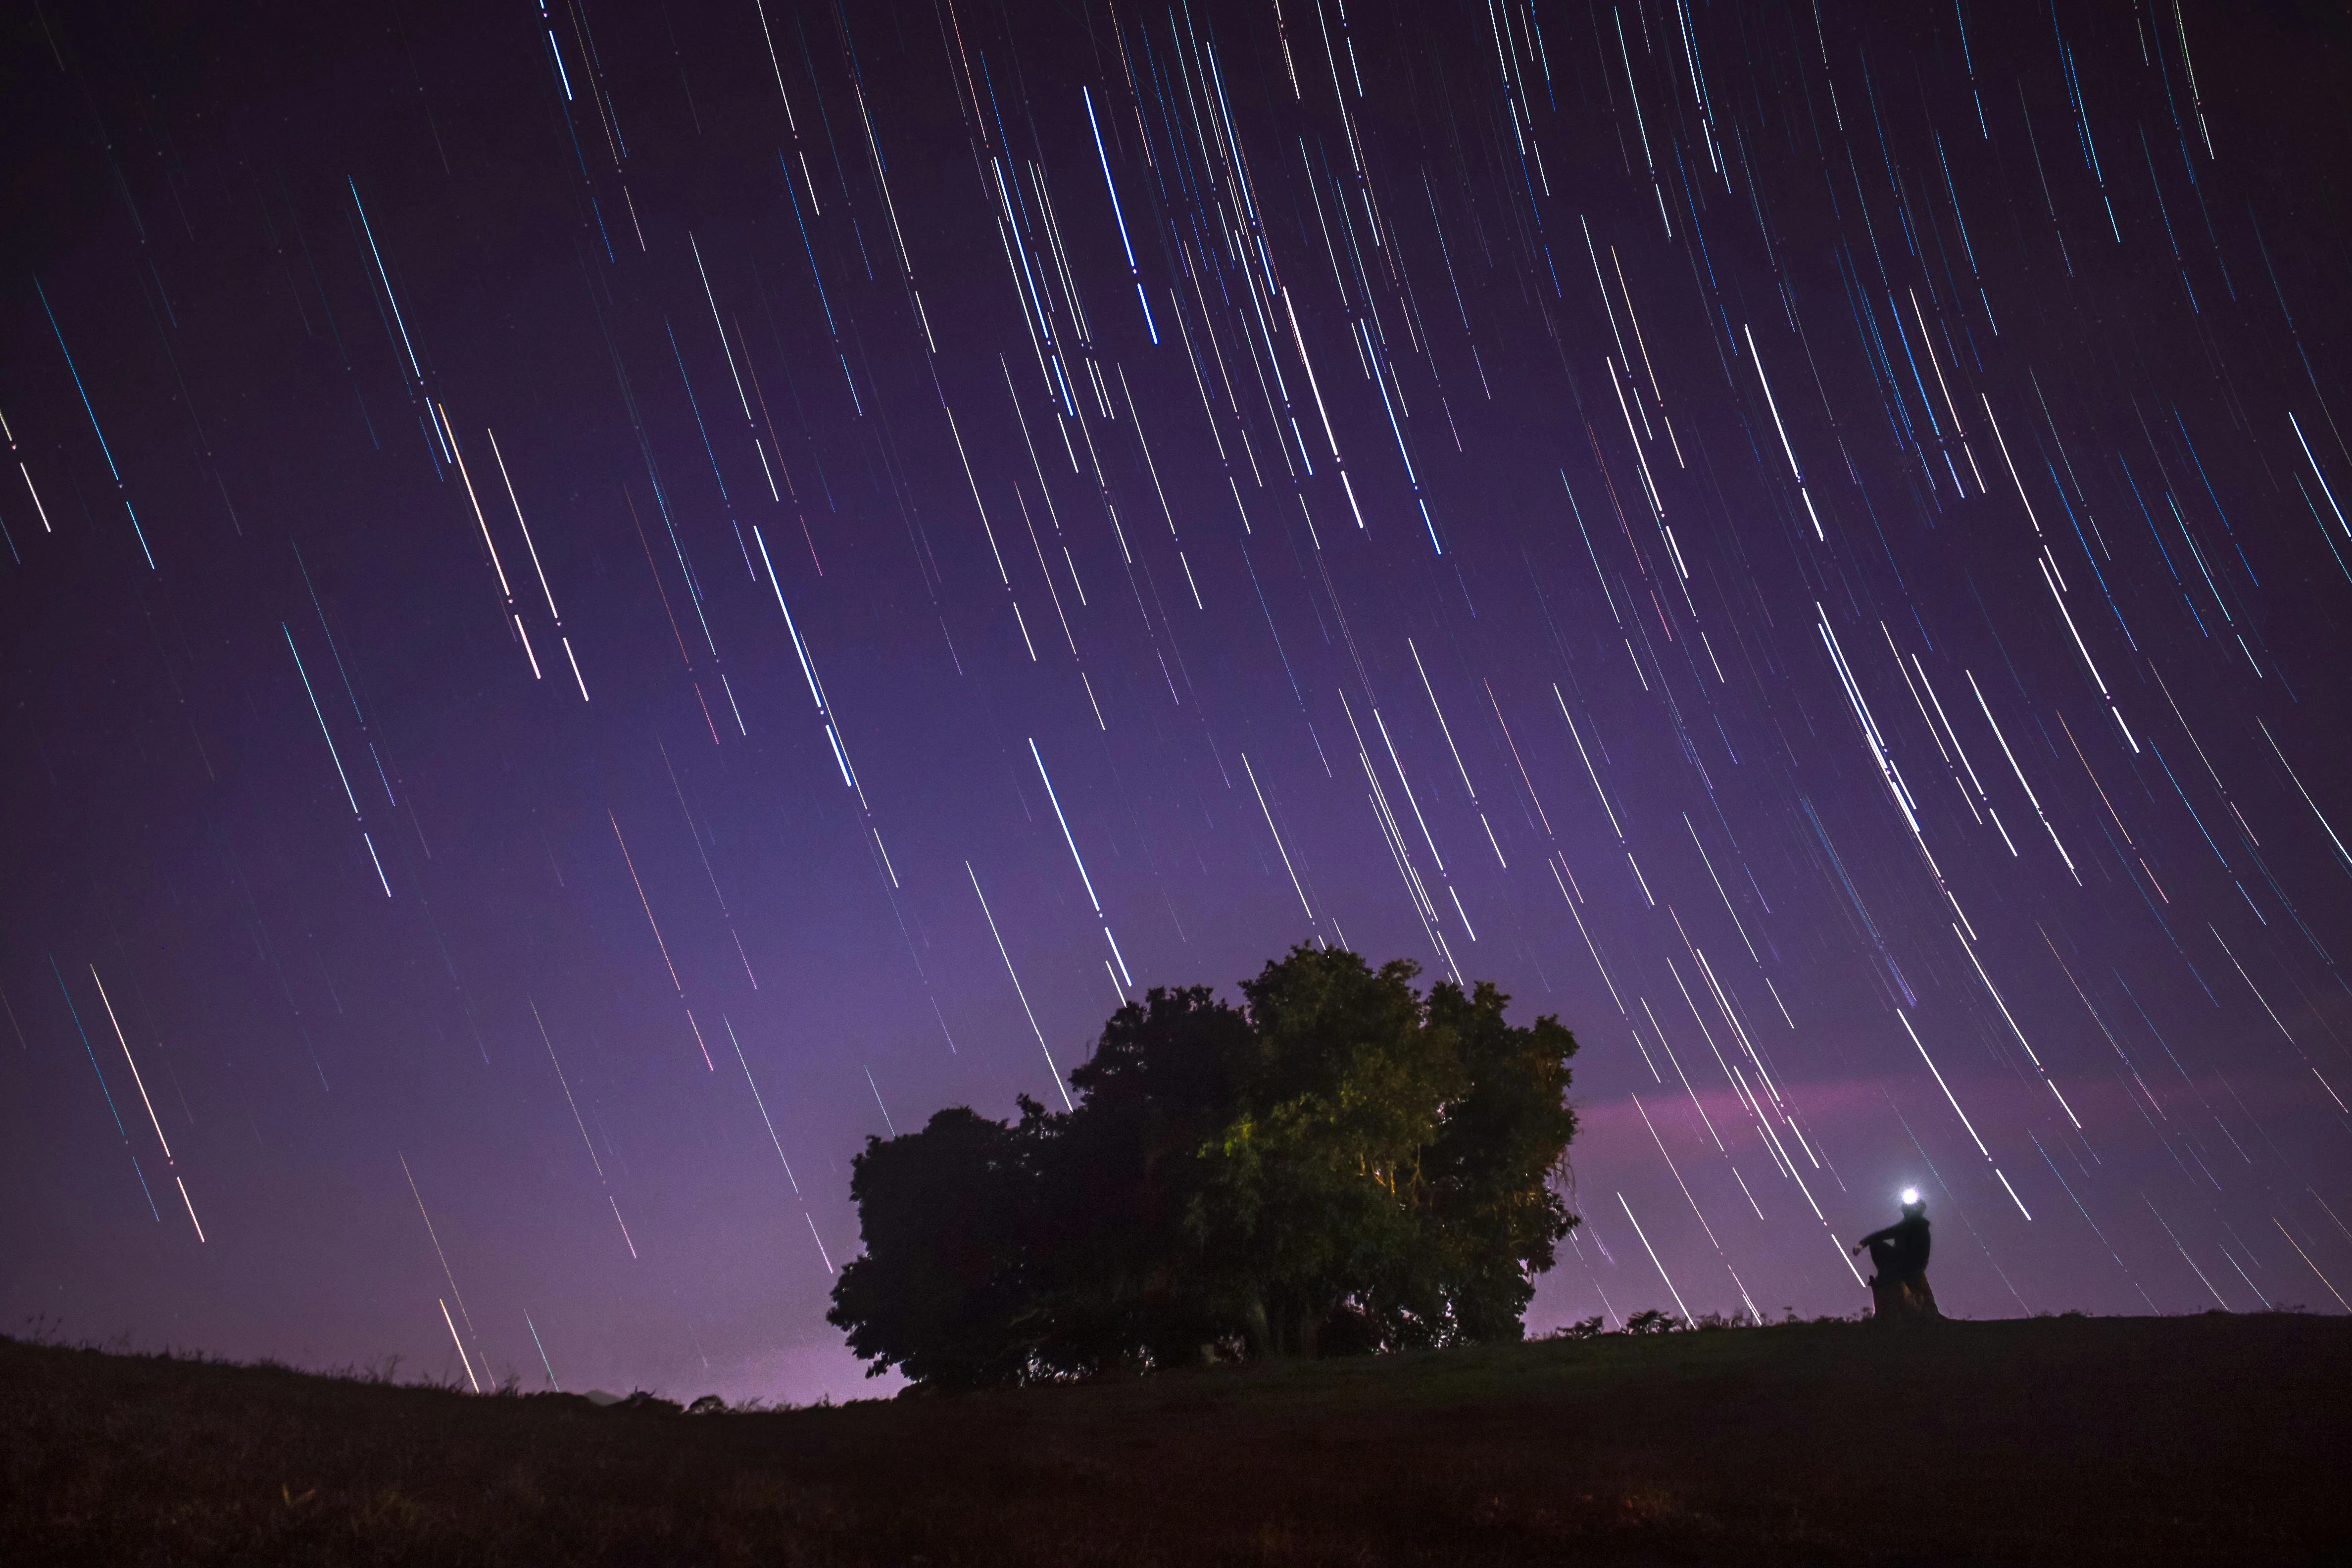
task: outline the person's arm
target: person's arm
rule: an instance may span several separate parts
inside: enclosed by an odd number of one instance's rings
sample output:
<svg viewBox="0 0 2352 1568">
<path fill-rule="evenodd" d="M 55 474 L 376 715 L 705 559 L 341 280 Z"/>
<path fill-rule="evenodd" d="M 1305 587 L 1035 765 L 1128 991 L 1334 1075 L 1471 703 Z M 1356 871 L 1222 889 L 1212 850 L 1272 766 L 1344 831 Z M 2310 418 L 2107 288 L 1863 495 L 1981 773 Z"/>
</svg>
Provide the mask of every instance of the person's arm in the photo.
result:
<svg viewBox="0 0 2352 1568">
<path fill-rule="evenodd" d="M 1858 1252 L 1868 1247 L 1875 1243 L 1894 1238 L 1897 1233 L 1897 1227 L 1890 1226 L 1873 1233 L 1858 1240 L 1853 1246 L 1852 1250 Z"/>
</svg>

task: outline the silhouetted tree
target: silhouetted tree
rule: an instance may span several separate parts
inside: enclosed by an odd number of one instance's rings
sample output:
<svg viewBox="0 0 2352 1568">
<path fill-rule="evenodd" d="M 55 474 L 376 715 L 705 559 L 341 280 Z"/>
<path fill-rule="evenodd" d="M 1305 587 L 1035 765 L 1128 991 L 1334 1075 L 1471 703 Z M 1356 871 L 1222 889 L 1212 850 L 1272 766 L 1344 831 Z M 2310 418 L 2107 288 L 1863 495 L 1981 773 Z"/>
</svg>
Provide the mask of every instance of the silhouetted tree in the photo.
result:
<svg viewBox="0 0 2352 1568">
<path fill-rule="evenodd" d="M 1112 1016 L 1091 1058 L 1069 1076 L 1078 1108 L 1053 1115 L 1024 1097 L 1017 1122 L 992 1122 L 963 1108 L 940 1111 L 920 1133 L 869 1141 L 852 1174 L 867 1252 L 844 1268 L 830 1314 L 857 1354 L 922 1382 L 954 1386 L 1083 1374 L 1110 1367 L 1166 1365 L 1238 1349 L 1255 1356 L 1307 1355 L 1520 1337 L 1522 1310 L 1574 1219 L 1553 1184 L 1577 1123 L 1566 1099 L 1574 1037 L 1551 1016 L 1513 1026 L 1492 984 L 1412 990 L 1417 966 L 1400 960 L 1373 972 L 1356 953 L 1299 947 L 1242 984 L 1243 1006 L 1219 1002 L 1209 988 L 1156 989 Z"/>
<path fill-rule="evenodd" d="M 912 1380 L 956 1385 L 1019 1380 L 1026 1375 L 1045 1303 L 1030 1268 L 1046 1118 L 1042 1107 L 1024 1096 L 1017 1123 L 992 1122 L 961 1106 L 938 1111 L 921 1131 L 870 1142 L 854 1161 L 852 1188 L 868 1244 L 866 1254 L 845 1268 L 834 1292 L 831 1320 L 847 1329 L 851 1350 L 881 1364 L 898 1363 Z"/>
</svg>

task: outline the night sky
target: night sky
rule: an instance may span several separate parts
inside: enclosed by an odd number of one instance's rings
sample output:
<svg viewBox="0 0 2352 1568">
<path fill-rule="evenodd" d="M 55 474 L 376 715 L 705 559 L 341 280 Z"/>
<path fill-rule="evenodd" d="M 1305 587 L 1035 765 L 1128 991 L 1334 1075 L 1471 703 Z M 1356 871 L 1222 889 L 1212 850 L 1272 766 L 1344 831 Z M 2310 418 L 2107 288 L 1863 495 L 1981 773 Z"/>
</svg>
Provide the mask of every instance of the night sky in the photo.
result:
<svg viewBox="0 0 2352 1568">
<path fill-rule="evenodd" d="M 790 1398 L 872 1392 L 822 1313 L 857 1236 L 849 1158 L 946 1105 L 1054 1104 L 1113 1007 L 1153 984 L 1233 984 L 1301 941 L 1500 985 L 1576 1031 L 1575 1238 L 1537 1294 L 1529 1328 L 1636 1311 L 1852 1313 L 1868 1300 L 1843 1251 L 1916 1184 L 1937 1225 L 1936 1293 L 1954 1314 L 2342 1309 L 2352 1286 L 2352 396 L 2343 376 L 2347 26 L 2332 7 L 1537 0 L 610 5 L 141 7 L 41 0 L 0 23 L 8 170 L 0 225 L 0 1325 L 330 1366 L 400 1353 L 409 1374 Z"/>
</svg>

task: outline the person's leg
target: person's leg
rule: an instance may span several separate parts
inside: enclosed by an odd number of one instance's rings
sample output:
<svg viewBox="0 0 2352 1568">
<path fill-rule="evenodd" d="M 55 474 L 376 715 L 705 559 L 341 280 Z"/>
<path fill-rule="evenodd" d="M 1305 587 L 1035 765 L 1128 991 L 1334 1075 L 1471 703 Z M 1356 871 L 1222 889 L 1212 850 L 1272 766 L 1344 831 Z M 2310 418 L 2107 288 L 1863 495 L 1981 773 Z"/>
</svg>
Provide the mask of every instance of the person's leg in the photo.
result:
<svg viewBox="0 0 2352 1568">
<path fill-rule="evenodd" d="M 1893 1268 L 1899 1244 L 1890 1239 L 1872 1243 L 1869 1249 L 1874 1270 L 1880 1279 L 1891 1280 L 1894 1277 Z"/>
</svg>

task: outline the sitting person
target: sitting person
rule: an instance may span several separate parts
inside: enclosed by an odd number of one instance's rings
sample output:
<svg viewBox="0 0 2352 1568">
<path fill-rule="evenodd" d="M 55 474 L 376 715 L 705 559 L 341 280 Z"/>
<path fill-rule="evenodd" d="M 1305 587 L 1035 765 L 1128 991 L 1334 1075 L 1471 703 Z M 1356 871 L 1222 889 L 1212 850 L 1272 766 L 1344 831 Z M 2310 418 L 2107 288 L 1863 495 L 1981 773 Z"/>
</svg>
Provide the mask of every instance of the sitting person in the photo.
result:
<svg viewBox="0 0 2352 1568">
<path fill-rule="evenodd" d="M 1870 1282 L 1876 1315 L 1883 1317 L 1934 1317 L 1938 1315 L 1924 1276 L 1932 1244 L 1924 1203 L 1916 1189 L 1906 1189 L 1902 1195 L 1902 1219 L 1859 1240 L 1851 1250 L 1857 1254 L 1868 1250 L 1875 1271 Z"/>
</svg>

